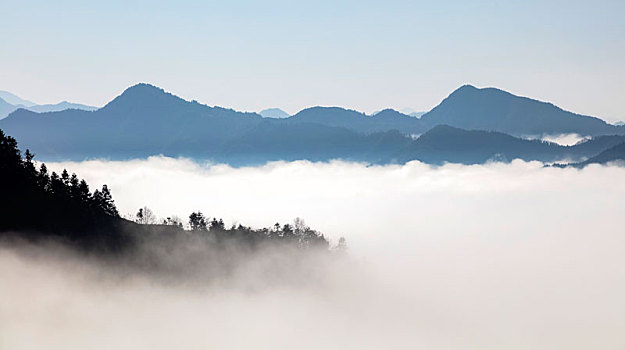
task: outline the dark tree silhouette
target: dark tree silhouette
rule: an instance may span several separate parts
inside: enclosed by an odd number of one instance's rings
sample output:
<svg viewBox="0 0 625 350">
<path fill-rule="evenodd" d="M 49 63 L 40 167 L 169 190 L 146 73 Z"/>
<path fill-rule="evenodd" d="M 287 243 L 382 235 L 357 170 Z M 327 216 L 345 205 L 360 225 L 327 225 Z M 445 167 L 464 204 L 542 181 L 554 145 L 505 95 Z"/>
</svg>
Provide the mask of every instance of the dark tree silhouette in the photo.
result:
<svg viewBox="0 0 625 350">
<path fill-rule="evenodd" d="M 34 163 L 34 155 L 27 149 L 22 158 L 15 139 L 6 135 L 0 129 L 0 191 L 4 208 L 0 214 L 0 231 L 5 232 L 12 231 L 31 232 L 31 236 L 41 236 L 44 232 L 77 243 L 88 245 L 95 242 L 99 244 L 115 246 L 123 243 L 124 239 L 111 228 L 119 216 L 110 192 L 105 184 L 102 189 L 91 194 L 87 183 L 75 174 L 70 175 L 67 170 L 63 170 L 60 176 L 54 171 L 49 176 L 46 164 L 41 164 L 38 171 Z"/>
<path fill-rule="evenodd" d="M 233 243 L 239 246 L 253 248 L 268 242 L 286 244 L 303 249 L 320 248 L 328 250 L 328 242 L 323 235 L 307 226 L 303 220 L 298 218 L 293 223 L 282 226 L 277 222 L 272 228 L 254 229 L 240 224 L 227 229 L 222 218 L 207 218 L 200 212 L 193 212 L 189 217 L 190 231 L 183 231 L 181 219 L 170 217 L 164 220 L 162 225 L 156 225 L 157 220 L 147 207 L 140 209 L 136 219 L 142 225 L 120 218 L 109 188 L 105 185 L 91 193 L 87 182 L 63 169 L 60 175 L 55 172 L 49 173 L 45 164 L 41 164 L 38 171 L 34 161 L 34 155 L 27 149 L 23 158 L 15 140 L 0 130 L 0 191 L 3 208 L 0 212 L 0 235 L 16 235 L 30 239 L 57 238 L 87 250 L 114 252 L 130 249 L 139 241 L 149 238 L 161 238 L 165 236 L 185 239 L 201 237 L 217 247 L 226 247 Z"/>
<path fill-rule="evenodd" d="M 194 231 L 206 231 L 207 229 L 207 225 L 206 220 L 204 216 L 201 212 L 197 211 L 199 212 L 193 212 L 189 217 L 189 225 L 191 230 Z"/>
<path fill-rule="evenodd" d="M 224 231 L 225 229 L 225 225 L 222 219 L 217 220 L 217 218 L 213 218 L 211 221 L 209 230 L 210 229 L 212 231 Z"/>
<path fill-rule="evenodd" d="M 157 220 L 152 210 L 146 206 L 144 207 L 139 209 L 139 210 L 136 215 L 136 222 L 140 224 L 156 224 Z"/>
</svg>

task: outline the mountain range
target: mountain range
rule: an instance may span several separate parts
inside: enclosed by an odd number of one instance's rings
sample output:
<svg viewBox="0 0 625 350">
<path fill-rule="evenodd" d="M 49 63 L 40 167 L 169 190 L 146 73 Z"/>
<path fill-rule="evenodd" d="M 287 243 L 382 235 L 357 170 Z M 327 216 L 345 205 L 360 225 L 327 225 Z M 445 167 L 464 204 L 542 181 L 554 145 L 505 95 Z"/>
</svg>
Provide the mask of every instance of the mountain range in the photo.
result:
<svg viewBox="0 0 625 350">
<path fill-rule="evenodd" d="M 0 90 L 0 99 L 1 99 L 10 104 L 15 105 L 20 105 L 26 107 L 28 107 L 36 105 L 36 103 L 23 99 L 18 96 L 7 91 L 4 91 Z"/>
<path fill-rule="evenodd" d="M 40 113 L 48 112 L 61 111 L 68 109 L 77 109 L 91 111 L 98 109 L 97 107 L 63 101 L 56 104 L 45 104 L 39 105 L 27 100 L 25 100 L 7 91 L 0 91 L 0 119 L 4 118 L 14 111 L 21 108 Z"/>
<path fill-rule="evenodd" d="M 102 108 L 92 111 L 73 109 L 43 113 L 19 108 L 0 122 L 0 128 L 17 139 L 23 149 L 29 148 L 43 160 L 81 160 L 92 158 L 125 159 L 161 154 L 176 157 L 180 156 L 238 165 L 260 164 L 268 161 L 304 159 L 318 161 L 341 159 L 374 163 L 402 163 L 413 160 L 436 164 L 451 162 L 471 164 L 495 160 L 508 161 L 517 158 L 550 162 L 562 160 L 580 162 L 625 141 L 625 127 L 608 124 L 601 119 L 567 112 L 551 104 L 517 96 L 494 88 L 480 89 L 467 85 L 456 90 L 429 112 L 418 119 L 388 108 L 372 115 L 337 107 L 312 107 L 286 118 L 267 118 L 255 113 L 248 113 L 186 101 L 157 87 L 147 84 L 138 84 L 129 88 Z M 573 146 L 563 146 L 548 142 L 524 139 L 517 136 L 574 133 L 593 138 Z"/>
<path fill-rule="evenodd" d="M 465 85 L 456 90 L 430 111 L 416 118 L 391 109 L 385 109 L 371 116 L 356 111 L 335 107 L 314 107 L 306 109 L 287 119 L 291 122 L 305 121 L 318 123 L 330 126 L 341 126 L 360 132 L 376 132 L 392 130 L 399 130 L 407 134 L 422 134 L 437 125 L 446 125 L 469 130 L 478 130 L 497 131 L 520 137 L 577 133 L 582 136 L 592 136 L 618 134 L 625 135 L 625 126 L 618 126 L 607 123 L 599 118 L 581 115 L 566 111 L 552 104 L 514 95 L 499 89 L 491 88 L 479 89 L 470 85 Z"/>
<path fill-rule="evenodd" d="M 524 97 L 517 96 L 501 90 L 493 88 L 479 89 L 470 85 L 465 85 L 458 89 L 429 112 L 423 115 L 421 119 L 426 125 L 441 124 L 446 124 L 465 129 L 500 131 L 514 136 L 575 133 L 584 136 L 592 136 L 612 134 L 625 134 L 625 128 L 609 124 L 599 118 L 581 115 L 566 111 L 552 104 Z"/>
</svg>

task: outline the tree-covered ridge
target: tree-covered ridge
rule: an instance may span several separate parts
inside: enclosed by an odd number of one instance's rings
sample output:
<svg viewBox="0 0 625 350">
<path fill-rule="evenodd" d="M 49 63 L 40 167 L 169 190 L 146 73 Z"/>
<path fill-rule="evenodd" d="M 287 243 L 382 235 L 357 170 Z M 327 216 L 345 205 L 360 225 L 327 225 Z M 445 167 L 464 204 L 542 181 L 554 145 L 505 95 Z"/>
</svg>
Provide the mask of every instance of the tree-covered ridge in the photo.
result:
<svg viewBox="0 0 625 350">
<path fill-rule="evenodd" d="M 17 230 L 39 232 L 43 231 L 61 236 L 72 241 L 83 241 L 90 238 L 85 237 L 85 232 L 90 231 L 96 227 L 105 227 L 111 220 L 119 217 L 110 191 L 106 185 L 99 190 L 91 192 L 87 183 L 65 169 L 60 175 L 55 172 L 49 173 L 45 164 L 41 164 L 38 170 L 33 161 L 34 155 L 27 149 L 23 156 L 17 145 L 17 141 L 0 130 L 0 190 L 4 207 L 0 224 L 0 231 L 6 231 Z"/>
<path fill-rule="evenodd" d="M 246 240 L 257 241 L 268 240 L 279 241 L 295 245 L 300 248 L 306 248 L 321 247 L 328 248 L 329 244 L 324 235 L 306 225 L 304 221 L 300 218 L 296 218 L 292 224 L 281 225 L 277 223 L 271 228 L 254 229 L 240 224 L 226 228 L 222 219 L 213 218 L 211 219 L 205 217 L 200 211 L 192 213 L 189 217 L 189 227 L 192 232 L 202 234 L 210 233 L 219 236 L 238 237 Z"/>
<path fill-rule="evenodd" d="M 5 208 L 0 213 L 0 234 L 13 233 L 29 238 L 57 238 L 89 250 L 118 251 L 135 247 L 137 243 L 151 240 L 176 239 L 178 245 L 180 241 L 199 240 L 210 243 L 211 248 L 219 248 L 226 244 L 254 248 L 263 243 L 278 242 L 302 249 L 315 248 L 329 248 L 329 243 L 322 234 L 305 225 L 303 220 L 297 218 L 293 224 L 276 224 L 270 228 L 254 229 L 241 224 L 227 228 L 222 219 L 205 217 L 201 212 L 194 212 L 189 217 L 189 230 L 185 230 L 181 219 L 172 216 L 159 221 L 147 207 L 140 209 L 134 222 L 120 217 L 109 189 L 106 185 L 91 192 L 86 181 L 64 169 L 60 175 L 55 172 L 49 173 L 45 164 L 41 164 L 38 169 L 33 161 L 34 155 L 28 150 L 22 155 L 14 138 L 0 130 L 0 191 Z"/>
</svg>

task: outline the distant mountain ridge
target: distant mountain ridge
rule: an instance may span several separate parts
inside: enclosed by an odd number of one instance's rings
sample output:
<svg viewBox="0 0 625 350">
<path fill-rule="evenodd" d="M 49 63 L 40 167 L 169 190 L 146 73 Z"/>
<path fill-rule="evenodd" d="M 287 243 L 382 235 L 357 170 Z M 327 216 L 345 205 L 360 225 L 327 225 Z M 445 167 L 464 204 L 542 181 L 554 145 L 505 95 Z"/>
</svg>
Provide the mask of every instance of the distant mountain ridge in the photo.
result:
<svg viewBox="0 0 625 350">
<path fill-rule="evenodd" d="M 265 118 L 255 113 L 246 113 L 185 100 L 153 85 L 142 83 L 130 87 L 103 107 L 93 111 L 70 109 L 63 111 L 40 113 L 19 109 L 0 121 L 0 128 L 17 138 L 23 148 L 30 148 L 43 160 L 80 160 L 92 158 L 127 159 L 161 154 L 174 157 L 188 157 L 237 165 L 256 164 L 274 160 L 319 160 L 342 159 L 375 163 L 407 162 L 413 159 L 435 164 L 450 162 L 473 164 L 495 159 L 507 161 L 517 158 L 550 162 L 566 159 L 582 161 L 624 141 L 623 136 L 600 136 L 571 147 L 533 140 L 524 140 L 494 129 L 504 129 L 516 124 L 520 125 L 519 135 L 537 128 L 554 109 L 561 116 L 553 118 L 556 122 L 569 121 L 574 127 L 542 127 L 542 131 L 579 130 L 580 125 L 590 130 L 617 134 L 625 128 L 610 125 L 596 118 L 580 116 L 562 110 L 550 104 L 518 97 L 496 89 L 479 89 L 466 85 L 454 92 L 439 105 L 420 119 L 389 109 L 370 115 L 338 107 L 310 107 L 288 118 Z M 484 98 L 494 94 L 493 106 L 483 105 Z M 542 114 L 526 116 L 519 111 L 541 110 Z M 510 121 L 511 115 L 530 122 L 526 124 Z M 466 130 L 455 125 L 444 125 L 443 121 L 466 125 Z M 499 116 L 498 110 L 507 111 Z"/>
<path fill-rule="evenodd" d="M 574 133 L 584 136 L 591 136 L 613 134 L 625 134 L 625 128 L 612 125 L 598 118 L 581 115 L 566 111 L 552 104 L 514 95 L 495 88 L 487 88 L 479 89 L 470 85 L 464 85 L 452 93 L 437 106 L 421 117 L 422 121 L 430 126 L 437 124 L 445 124 L 465 129 L 498 131 L 518 136 L 527 135 L 556 134 L 565 134 Z"/>
<path fill-rule="evenodd" d="M 93 111 L 98 109 L 98 107 L 90 106 L 82 104 L 67 102 L 69 101 L 63 101 L 56 104 L 52 104 L 36 105 L 25 108 L 26 109 L 35 112 L 40 113 L 60 111 L 68 109 L 75 109 L 89 111 Z"/>
<path fill-rule="evenodd" d="M 286 118 L 290 117 L 290 115 L 281 109 L 279 108 L 270 108 L 260 111 L 258 114 L 265 118 Z"/>
<path fill-rule="evenodd" d="M 199 157 L 216 148 L 228 138 L 238 134 L 260 122 L 262 117 L 254 113 L 243 113 L 218 107 L 210 107 L 194 102 L 186 101 L 149 84 L 138 84 L 129 88 L 102 108 L 95 111 L 69 110 L 56 112 L 36 113 L 23 109 L 19 109 L 0 121 L 0 127 L 18 139 L 22 145 L 37 151 L 40 158 L 55 159 L 79 159 L 99 157 L 120 159 L 160 154 L 179 156 Z"/>
<path fill-rule="evenodd" d="M 369 133 L 398 130 L 406 134 L 422 134 L 439 124 L 470 130 L 498 131 L 516 136 L 566 134 L 578 134 L 582 136 L 616 135 L 625 135 L 625 126 L 611 125 L 598 118 L 581 115 L 566 111 L 552 104 L 514 95 L 499 89 L 491 88 L 479 89 L 470 85 L 464 85 L 453 92 L 437 106 L 419 118 L 413 117 L 391 109 L 384 109 L 370 116 L 360 112 L 339 107 L 313 107 L 305 109 L 285 120 L 293 123 L 302 122 L 344 127 L 359 132 Z"/>
<path fill-rule="evenodd" d="M 606 149 L 625 141 L 625 136 L 599 136 L 572 146 L 562 146 L 555 143 L 538 140 L 529 140 L 515 137 L 501 132 L 477 130 L 466 130 L 444 125 L 439 125 L 430 130 L 412 142 L 405 148 L 393 155 L 393 159 L 400 163 L 416 160 L 432 164 L 452 163 L 473 164 L 478 164 L 490 161 L 502 161 L 506 162 L 518 159 L 529 161 L 555 162 L 567 159 L 572 160 L 579 160 L 593 156 Z"/>
<path fill-rule="evenodd" d="M 1 99 L 10 104 L 17 106 L 21 106 L 28 107 L 36 105 L 35 103 L 21 98 L 18 96 L 7 91 L 1 91 L 0 89 L 0 99 Z"/>
<path fill-rule="evenodd" d="M 7 102 L 0 98 L 0 119 L 1 119 L 17 109 L 15 106 Z"/>
<path fill-rule="evenodd" d="M 98 107 L 91 106 L 63 101 L 56 104 L 45 104 L 39 105 L 27 100 L 25 100 L 7 91 L 0 91 L 0 119 L 4 118 L 16 110 L 21 108 L 35 112 L 41 113 L 46 112 L 60 111 L 68 109 L 77 109 L 90 111 L 98 109 Z"/>
<path fill-rule="evenodd" d="M 420 133 L 427 130 L 417 118 L 411 117 L 391 109 L 385 109 L 371 116 L 354 110 L 350 110 L 339 107 L 320 107 L 318 106 L 305 109 L 290 117 L 283 121 L 290 123 L 316 123 L 328 126 L 337 127 L 343 127 L 361 133 L 371 133 L 397 130 L 406 134 Z"/>
</svg>

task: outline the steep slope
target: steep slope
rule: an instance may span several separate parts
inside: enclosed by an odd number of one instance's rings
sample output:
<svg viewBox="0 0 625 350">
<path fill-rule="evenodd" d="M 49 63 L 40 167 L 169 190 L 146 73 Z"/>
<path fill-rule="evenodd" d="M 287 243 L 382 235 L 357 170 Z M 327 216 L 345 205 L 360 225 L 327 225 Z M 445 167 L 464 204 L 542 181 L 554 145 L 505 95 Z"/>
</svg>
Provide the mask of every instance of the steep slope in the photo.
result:
<svg viewBox="0 0 625 350">
<path fill-rule="evenodd" d="M 612 134 L 625 134 L 625 127 L 619 127 L 609 124 L 598 118 L 576 114 L 561 109 L 552 104 L 514 95 L 498 89 L 492 88 L 479 89 L 470 85 L 465 85 L 456 90 L 432 110 L 421 117 L 422 121 L 430 127 L 443 124 L 465 129 L 496 131 L 507 133 L 518 136 L 527 135 L 556 134 L 576 133 L 585 136 L 589 136 Z"/>
<path fill-rule="evenodd" d="M 69 110 L 39 114 L 22 109 L 15 111 L 8 117 L 0 121 L 0 127 L 16 137 L 26 147 L 37 150 L 39 156 L 48 159 L 74 159 L 78 160 L 95 157 L 122 158 L 142 157 L 155 154 L 196 156 L 209 155 L 227 139 L 259 123 L 263 119 L 258 114 L 242 113 L 218 107 L 210 107 L 194 102 L 189 102 L 148 84 L 139 84 L 125 90 L 122 94 L 102 108 L 96 111 Z"/>
</svg>

